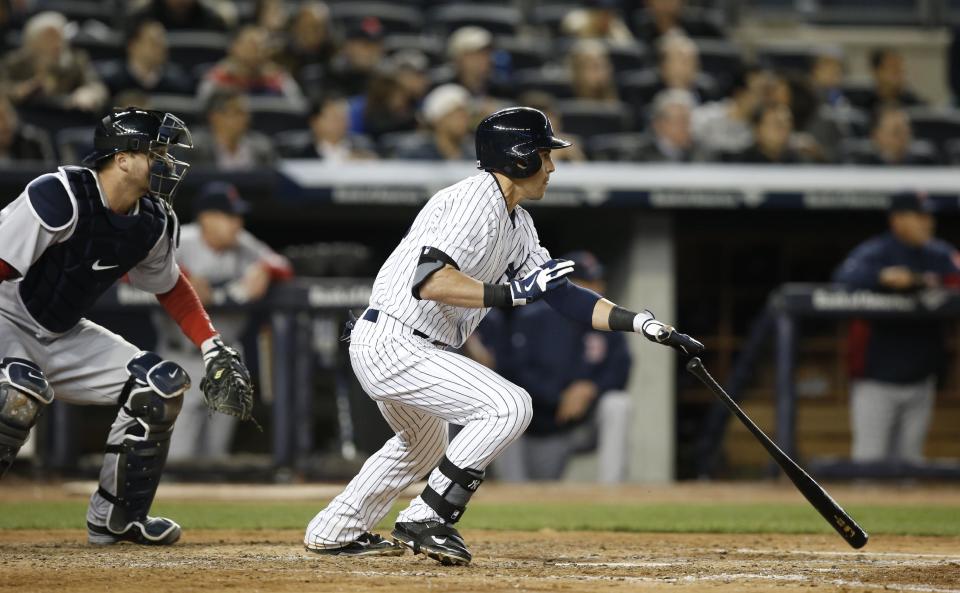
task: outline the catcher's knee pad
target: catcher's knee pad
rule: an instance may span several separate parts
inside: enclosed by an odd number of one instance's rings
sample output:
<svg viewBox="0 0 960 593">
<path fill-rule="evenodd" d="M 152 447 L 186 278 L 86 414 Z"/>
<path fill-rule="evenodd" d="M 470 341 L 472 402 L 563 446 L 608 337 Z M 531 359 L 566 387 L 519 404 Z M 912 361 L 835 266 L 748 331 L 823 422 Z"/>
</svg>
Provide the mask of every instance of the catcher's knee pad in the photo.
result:
<svg viewBox="0 0 960 593">
<path fill-rule="evenodd" d="M 460 520 L 470 499 L 485 478 L 485 471 L 467 468 L 459 468 L 444 455 L 438 467 L 439 471 L 451 480 L 451 484 L 445 489 L 444 493 L 439 493 L 428 484 L 421 495 L 421 499 L 429 506 L 447 523 L 454 523 Z"/>
<path fill-rule="evenodd" d="M 31 361 L 17 358 L 5 358 L 0 361 L 0 477 L 2 477 L 13 463 L 19 450 L 26 441 L 43 408 L 51 403 L 54 396 L 53 391 L 39 367 Z"/>
<path fill-rule="evenodd" d="M 130 376 L 121 393 L 120 402 L 125 412 L 135 420 L 120 437 L 120 442 L 109 442 L 105 450 L 107 454 L 116 454 L 116 494 L 107 491 L 102 483 L 98 491 L 101 496 L 114 505 L 108 520 L 112 529 L 124 529 L 129 522 L 144 519 L 152 503 L 165 464 L 174 423 L 183 403 L 183 394 L 190 386 L 189 376 L 179 365 L 162 359 L 153 352 L 140 352 L 127 365 Z"/>
</svg>

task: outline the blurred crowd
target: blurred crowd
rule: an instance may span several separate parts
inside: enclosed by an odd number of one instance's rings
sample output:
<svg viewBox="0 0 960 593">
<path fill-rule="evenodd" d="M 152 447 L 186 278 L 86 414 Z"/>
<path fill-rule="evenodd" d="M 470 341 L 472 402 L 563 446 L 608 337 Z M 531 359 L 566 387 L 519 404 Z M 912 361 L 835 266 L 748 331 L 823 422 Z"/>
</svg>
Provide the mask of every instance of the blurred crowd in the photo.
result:
<svg viewBox="0 0 960 593">
<path fill-rule="evenodd" d="M 643 162 L 832 163 L 926 165 L 960 163 L 957 114 L 929 107 L 909 85 L 903 55 L 894 47 L 878 47 L 870 54 L 870 81 L 850 81 L 842 49 L 822 46 L 748 53 L 730 41 L 713 14 L 679 0 L 592 0 L 567 4 L 505 3 L 494 5 L 432 0 L 403 0 L 392 3 L 301 0 L 184 0 L 88 1 L 0 0 L 0 36 L 4 48 L 0 71 L 0 162 L 27 160 L 75 162 L 89 146 L 96 117 L 111 106 L 139 106 L 170 111 L 182 116 L 196 133 L 192 163 L 236 170 L 270 165 L 276 158 L 474 160 L 472 129 L 482 117 L 507 104 L 529 104 L 549 113 L 559 134 L 574 138 L 576 149 L 557 155 L 565 159 Z"/>
</svg>

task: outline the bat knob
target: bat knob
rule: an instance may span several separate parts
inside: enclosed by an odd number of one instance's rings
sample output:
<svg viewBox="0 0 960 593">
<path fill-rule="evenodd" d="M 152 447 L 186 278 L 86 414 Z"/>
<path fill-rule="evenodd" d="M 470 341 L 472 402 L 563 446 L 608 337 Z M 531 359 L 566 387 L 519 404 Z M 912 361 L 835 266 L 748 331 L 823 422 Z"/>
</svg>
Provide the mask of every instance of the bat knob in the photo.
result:
<svg viewBox="0 0 960 593">
<path fill-rule="evenodd" d="M 693 357 L 685 365 L 687 370 L 691 371 L 703 368 L 703 363 L 699 357 Z"/>
</svg>

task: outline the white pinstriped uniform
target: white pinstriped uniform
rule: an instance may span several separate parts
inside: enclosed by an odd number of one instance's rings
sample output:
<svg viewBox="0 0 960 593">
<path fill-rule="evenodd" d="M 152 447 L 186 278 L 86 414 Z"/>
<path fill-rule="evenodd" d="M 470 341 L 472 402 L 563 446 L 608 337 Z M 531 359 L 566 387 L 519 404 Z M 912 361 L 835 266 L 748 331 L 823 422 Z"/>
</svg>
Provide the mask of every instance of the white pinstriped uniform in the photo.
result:
<svg viewBox="0 0 960 593">
<path fill-rule="evenodd" d="M 496 178 L 490 173 L 477 174 L 438 192 L 426 204 L 401 242 L 378 271 L 369 306 L 380 311 L 376 323 L 359 319 L 351 337 L 350 357 L 357 378 L 369 396 L 375 401 L 396 435 L 368 459 L 356 477 L 307 527 L 304 543 L 317 547 L 335 547 L 354 540 L 382 520 L 401 491 L 432 469 L 428 484 L 442 494 L 451 482 L 435 468 L 444 454 L 458 467 L 482 470 L 524 431 L 533 416 L 529 394 L 484 366 L 433 343 L 461 346 L 488 310 L 456 307 L 412 297 L 411 284 L 422 249 L 433 246 L 452 258 L 463 273 L 482 282 L 501 283 L 524 274 L 550 260 L 549 252 L 541 246 L 530 215 L 518 205 L 510 214 Z M 432 509 L 418 497 L 401 513 L 398 521 L 440 520 Z M 465 426 L 448 445 L 447 423 Z M 430 337 L 414 336 L 414 329 Z"/>
</svg>

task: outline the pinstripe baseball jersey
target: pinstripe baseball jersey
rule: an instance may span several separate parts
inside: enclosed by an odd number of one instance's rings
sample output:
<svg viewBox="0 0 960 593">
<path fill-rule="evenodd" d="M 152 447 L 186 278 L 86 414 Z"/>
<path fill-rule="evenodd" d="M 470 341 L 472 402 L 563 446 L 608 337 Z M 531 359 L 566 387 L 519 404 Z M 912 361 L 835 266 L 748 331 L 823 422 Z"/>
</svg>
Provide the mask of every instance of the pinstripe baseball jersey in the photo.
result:
<svg viewBox="0 0 960 593">
<path fill-rule="evenodd" d="M 461 272 L 481 282 L 502 283 L 524 274 L 550 260 L 550 253 L 539 244 L 539 239 L 530 214 L 519 205 L 508 213 L 505 199 L 496 177 L 492 173 L 484 172 L 465 179 L 436 193 L 419 212 L 408 232 L 377 273 L 369 305 L 436 340 L 455 347 L 461 346 L 481 321 L 489 309 L 463 308 L 415 298 L 412 291 L 412 283 L 420 255 L 429 247 L 441 251 L 454 261 Z"/>
</svg>

